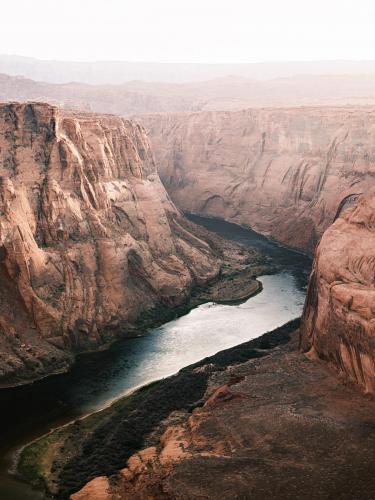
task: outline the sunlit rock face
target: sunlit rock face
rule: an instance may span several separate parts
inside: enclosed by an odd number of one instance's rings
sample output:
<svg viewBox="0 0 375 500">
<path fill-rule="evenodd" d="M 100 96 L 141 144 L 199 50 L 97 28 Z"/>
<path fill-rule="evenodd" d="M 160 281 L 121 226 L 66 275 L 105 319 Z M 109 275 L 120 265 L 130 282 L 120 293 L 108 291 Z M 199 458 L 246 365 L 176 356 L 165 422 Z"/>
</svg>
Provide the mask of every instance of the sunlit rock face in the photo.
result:
<svg viewBox="0 0 375 500">
<path fill-rule="evenodd" d="M 367 195 L 362 195 L 355 204 L 344 210 L 342 214 L 324 234 L 316 252 L 303 318 L 302 339 L 302 348 L 311 357 L 319 357 L 331 363 L 340 373 L 353 380 L 362 387 L 364 391 L 373 393 L 375 389 L 375 193 L 372 189 Z"/>
<path fill-rule="evenodd" d="M 207 243 L 190 233 L 190 227 L 168 197 L 159 179 L 144 129 L 138 124 L 113 116 L 67 113 L 47 104 L 11 104 L 0 104 L 0 351 L 0 381 L 6 383 L 43 376 L 53 371 L 65 369 L 72 359 L 70 352 L 95 348 L 124 333 L 129 325 L 144 311 L 159 305 L 174 306 L 184 300 L 195 283 L 202 284 L 219 273 L 219 262 Z"/>
<path fill-rule="evenodd" d="M 375 115 L 371 108 L 301 108 L 278 109 L 249 109 L 237 112 L 202 112 L 198 113 L 146 115 L 140 117 L 148 132 L 156 157 L 156 161 L 162 180 L 175 203 L 184 210 L 221 218 L 250 226 L 282 243 L 311 253 L 323 233 L 343 208 L 352 202 L 375 181 Z"/>
</svg>

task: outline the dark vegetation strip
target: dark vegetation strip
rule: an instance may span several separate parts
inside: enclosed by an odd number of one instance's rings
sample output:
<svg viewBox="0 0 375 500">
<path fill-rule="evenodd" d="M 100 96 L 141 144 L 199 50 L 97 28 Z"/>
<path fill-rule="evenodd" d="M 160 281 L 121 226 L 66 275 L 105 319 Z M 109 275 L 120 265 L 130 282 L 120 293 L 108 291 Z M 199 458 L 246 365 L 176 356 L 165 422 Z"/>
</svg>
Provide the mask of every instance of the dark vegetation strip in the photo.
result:
<svg viewBox="0 0 375 500">
<path fill-rule="evenodd" d="M 63 466 L 56 462 L 51 467 L 57 472 L 59 487 L 58 498 L 66 498 L 96 476 L 105 475 L 110 476 L 126 466 L 126 462 L 131 455 L 143 448 L 150 433 L 174 410 L 191 410 L 200 404 L 207 388 L 208 379 L 213 372 L 222 370 L 230 365 L 242 363 L 250 359 L 268 355 L 270 350 L 289 341 L 291 333 L 299 327 L 300 319 L 295 319 L 282 326 L 255 339 L 215 354 L 183 369 L 175 375 L 154 383 L 140 390 L 133 396 L 119 401 L 109 408 L 110 416 L 102 419 L 96 417 L 94 428 L 84 440 L 82 445 L 77 450 L 76 440 L 83 422 L 77 421 L 68 428 L 69 434 L 63 446 L 75 450 L 75 454 Z M 194 369 L 206 365 L 211 365 L 209 370 L 198 371 Z M 69 447 L 69 440 L 73 448 Z"/>
</svg>

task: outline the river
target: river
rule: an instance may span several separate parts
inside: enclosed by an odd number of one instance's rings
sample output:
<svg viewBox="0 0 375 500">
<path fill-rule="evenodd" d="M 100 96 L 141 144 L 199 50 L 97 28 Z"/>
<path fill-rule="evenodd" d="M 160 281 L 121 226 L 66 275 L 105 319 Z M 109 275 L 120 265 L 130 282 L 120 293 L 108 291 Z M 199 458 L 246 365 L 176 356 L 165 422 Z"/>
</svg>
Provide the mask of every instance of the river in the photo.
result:
<svg viewBox="0 0 375 500">
<path fill-rule="evenodd" d="M 0 390 L 0 500 L 34 500 L 43 498 L 42 494 L 33 490 L 10 473 L 16 452 L 22 445 L 71 420 L 104 407 L 116 399 L 151 381 L 163 378 L 176 372 L 181 368 L 219 351 L 254 338 L 285 323 L 301 314 L 311 260 L 306 256 L 278 246 L 250 229 L 213 219 L 190 216 L 192 220 L 232 240 L 256 247 L 262 253 L 272 257 L 282 270 L 277 274 L 259 277 L 263 285 L 263 292 L 238 305 L 223 305 L 208 303 L 197 307 L 184 316 L 151 330 L 144 336 L 117 342 L 107 351 L 81 357 L 69 373 L 52 377 L 23 387 Z"/>
</svg>

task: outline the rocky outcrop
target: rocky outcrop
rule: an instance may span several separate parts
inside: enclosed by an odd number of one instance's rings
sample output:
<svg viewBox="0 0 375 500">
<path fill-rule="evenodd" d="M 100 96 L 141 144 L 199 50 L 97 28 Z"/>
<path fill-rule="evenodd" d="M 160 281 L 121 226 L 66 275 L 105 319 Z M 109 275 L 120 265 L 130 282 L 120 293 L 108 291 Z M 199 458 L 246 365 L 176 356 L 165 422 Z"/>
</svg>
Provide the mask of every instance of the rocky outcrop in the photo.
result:
<svg viewBox="0 0 375 500">
<path fill-rule="evenodd" d="M 298 352 L 298 335 L 292 334 L 292 341 L 269 351 L 262 350 L 263 358 L 238 361 L 222 353 L 229 363 L 219 369 L 215 356 L 195 369 L 195 373 L 209 373 L 206 393 L 191 412 L 174 412 L 157 431 L 158 440 L 148 440 L 145 447 L 130 457 L 126 466 L 110 477 L 104 475 L 94 478 L 80 490 L 71 496 L 71 500 L 94 500 L 193 499 L 199 498 L 227 500 L 232 498 L 263 500 L 267 498 L 291 500 L 297 498 L 316 500 L 335 498 L 349 500 L 374 498 L 375 491 L 373 446 L 375 441 L 374 402 L 365 399 L 351 386 L 337 383 L 336 377 L 323 363 L 311 362 Z"/>
<path fill-rule="evenodd" d="M 375 192 L 370 192 L 362 196 L 353 204 L 345 209 L 342 214 L 325 233 L 317 249 L 305 306 L 302 334 L 302 346 L 310 357 L 319 357 L 329 362 L 342 374 L 356 382 L 364 391 L 374 393 L 375 387 L 375 210 Z"/>
<path fill-rule="evenodd" d="M 23 104 L 12 103 L 0 105 L 0 352 L 0 380 L 3 384 L 20 382 L 66 368 L 72 361 L 71 353 L 98 347 L 127 332 L 133 322 L 144 312 L 156 307 L 172 307 L 186 300 L 193 286 L 206 283 L 220 273 L 220 259 L 207 242 L 192 233 L 192 224 L 185 220 L 169 199 L 159 179 L 144 129 L 135 123 L 116 117 L 85 114 L 64 113 L 51 105 L 31 103 Z"/>
<path fill-rule="evenodd" d="M 342 108 L 249 109 L 237 112 L 206 112 L 186 114 L 150 115 L 140 117 L 149 133 L 156 155 L 157 164 L 162 180 L 175 203 L 183 210 L 220 218 L 246 225 L 289 246 L 312 252 L 324 231 L 333 222 L 344 206 L 351 202 L 374 182 L 375 170 L 375 116 L 371 108 Z"/>
</svg>

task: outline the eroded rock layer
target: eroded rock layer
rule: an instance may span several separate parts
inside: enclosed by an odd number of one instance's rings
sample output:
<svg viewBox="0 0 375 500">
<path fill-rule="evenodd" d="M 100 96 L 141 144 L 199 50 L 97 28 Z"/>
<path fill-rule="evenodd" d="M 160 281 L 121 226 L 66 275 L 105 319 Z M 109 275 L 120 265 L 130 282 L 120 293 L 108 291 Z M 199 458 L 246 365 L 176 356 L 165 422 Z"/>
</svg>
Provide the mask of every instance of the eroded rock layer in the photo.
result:
<svg viewBox="0 0 375 500">
<path fill-rule="evenodd" d="M 358 383 L 365 391 L 374 393 L 375 387 L 375 192 L 371 190 L 365 195 L 361 196 L 355 204 L 345 209 L 342 214 L 325 233 L 317 249 L 304 312 L 303 331 L 303 348 L 312 357 L 318 356 L 328 361 L 342 374 Z"/>
<path fill-rule="evenodd" d="M 357 198 L 375 180 L 375 114 L 371 108 L 342 108 L 249 109 L 237 112 L 207 112 L 183 114 L 145 115 L 140 118 L 148 130 L 156 155 L 157 165 L 162 179 L 169 193 L 178 206 L 186 211 L 217 217 L 247 225 L 283 243 L 311 253 L 322 234 L 344 207 Z"/>
<path fill-rule="evenodd" d="M 117 117 L 85 114 L 65 114 L 48 104 L 0 104 L 0 352 L 0 383 L 11 383 L 44 375 L 67 367 L 72 359 L 70 352 L 97 347 L 113 339 L 122 332 L 144 311 L 159 305 L 173 306 L 185 300 L 194 284 L 203 284 L 217 275 L 220 269 L 219 259 L 204 240 L 192 234 L 191 227 L 169 199 L 159 179 L 144 130 L 141 126 Z"/>
</svg>

